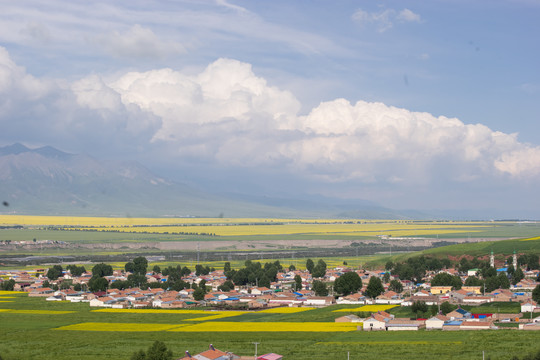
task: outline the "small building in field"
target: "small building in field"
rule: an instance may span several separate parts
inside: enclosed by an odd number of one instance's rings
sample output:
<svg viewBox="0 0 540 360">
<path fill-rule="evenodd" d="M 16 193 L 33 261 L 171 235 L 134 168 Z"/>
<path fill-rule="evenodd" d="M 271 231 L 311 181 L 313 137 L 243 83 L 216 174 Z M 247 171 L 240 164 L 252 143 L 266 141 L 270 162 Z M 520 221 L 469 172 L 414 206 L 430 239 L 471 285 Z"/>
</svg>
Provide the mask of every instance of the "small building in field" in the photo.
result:
<svg viewBox="0 0 540 360">
<path fill-rule="evenodd" d="M 356 315 L 352 314 L 348 314 L 350 315 L 341 316 L 341 317 L 335 319 L 335 322 L 362 322 L 362 319 Z"/>
<path fill-rule="evenodd" d="M 386 329 L 389 331 L 416 331 L 420 329 L 425 327 L 425 322 L 421 320 L 414 320 L 395 318 L 396 319 L 389 320 L 386 325 Z"/>
<path fill-rule="evenodd" d="M 388 317 L 385 317 L 385 316 L 378 313 L 374 313 L 376 314 L 373 314 L 369 317 L 363 320 L 363 330 L 366 331 L 375 331 L 386 330 L 386 326 L 387 322 L 392 318 Z"/>
<path fill-rule="evenodd" d="M 460 326 L 460 330 L 485 330 L 494 329 L 492 322 L 486 321 L 463 321 L 461 325 Z"/>
<path fill-rule="evenodd" d="M 436 315 L 426 320 L 425 323 L 426 330 L 442 330 L 444 323 L 450 320 L 451 319 L 444 315 Z"/>
</svg>

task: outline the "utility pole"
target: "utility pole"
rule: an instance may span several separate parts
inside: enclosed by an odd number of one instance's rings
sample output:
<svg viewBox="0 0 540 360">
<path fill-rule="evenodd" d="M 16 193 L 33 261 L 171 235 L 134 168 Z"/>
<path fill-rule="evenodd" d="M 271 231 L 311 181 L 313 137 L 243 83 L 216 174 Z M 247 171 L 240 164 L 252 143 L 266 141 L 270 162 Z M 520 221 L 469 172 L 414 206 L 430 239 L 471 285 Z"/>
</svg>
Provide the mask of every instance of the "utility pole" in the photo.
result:
<svg viewBox="0 0 540 360">
<path fill-rule="evenodd" d="M 251 343 L 255 345 L 255 358 L 257 358 L 257 353 L 258 355 L 257 349 L 257 345 L 261 343 L 258 342 L 253 342 Z"/>
</svg>

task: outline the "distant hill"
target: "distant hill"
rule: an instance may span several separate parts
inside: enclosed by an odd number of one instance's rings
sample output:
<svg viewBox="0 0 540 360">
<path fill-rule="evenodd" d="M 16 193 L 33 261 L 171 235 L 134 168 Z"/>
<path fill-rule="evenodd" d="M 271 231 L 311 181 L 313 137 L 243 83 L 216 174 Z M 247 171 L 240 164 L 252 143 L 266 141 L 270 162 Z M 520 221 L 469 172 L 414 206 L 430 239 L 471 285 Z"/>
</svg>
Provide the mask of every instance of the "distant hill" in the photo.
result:
<svg viewBox="0 0 540 360">
<path fill-rule="evenodd" d="M 21 144 L 15 144 L 0 148 L 0 201 L 6 203 L 0 207 L 0 213 L 56 215 L 152 216 L 251 217 L 350 217 L 373 218 L 408 218 L 408 216 L 370 203 L 319 198 L 309 199 L 285 199 L 249 196 L 240 194 L 217 195 L 179 183 L 167 180 L 153 174 L 140 163 L 99 160 L 87 155 L 73 154 L 64 152 L 49 146 L 31 149 Z"/>
</svg>

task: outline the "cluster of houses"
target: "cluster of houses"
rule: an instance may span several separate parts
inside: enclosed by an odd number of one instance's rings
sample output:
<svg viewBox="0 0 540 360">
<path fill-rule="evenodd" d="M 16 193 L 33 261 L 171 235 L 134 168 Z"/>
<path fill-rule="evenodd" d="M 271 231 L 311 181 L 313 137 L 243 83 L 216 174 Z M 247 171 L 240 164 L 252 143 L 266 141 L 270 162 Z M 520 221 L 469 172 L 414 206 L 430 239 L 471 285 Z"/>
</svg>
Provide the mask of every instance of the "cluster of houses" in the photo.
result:
<svg viewBox="0 0 540 360">
<path fill-rule="evenodd" d="M 360 323 L 358 330 L 369 331 L 407 331 L 424 329 L 429 330 L 494 330 L 499 328 L 494 323 L 499 322 L 504 323 L 517 321 L 519 330 L 540 330 L 540 318 L 530 319 L 522 319 L 523 313 L 517 314 L 513 313 L 509 314 L 494 313 L 474 314 L 461 308 L 457 309 L 445 315 L 438 314 L 427 319 L 418 319 L 414 320 L 407 318 L 396 318 L 395 316 L 384 311 L 378 311 L 365 318 L 361 318 L 353 314 L 345 315 L 334 320 L 337 322 L 345 322 Z"/>
<path fill-rule="evenodd" d="M 328 270 L 325 276 L 322 280 L 330 284 L 347 272 L 356 271 L 362 280 L 363 288 L 356 293 L 340 297 L 335 297 L 330 286 L 330 296 L 317 296 L 312 289 L 312 278 L 308 271 L 302 270 L 280 272 L 269 288 L 252 286 L 237 286 L 230 291 L 222 291 L 218 289 L 226 280 L 223 270 L 217 270 L 205 275 L 190 274 L 182 278 L 184 282 L 197 284 L 204 280 L 208 289 L 203 300 L 196 301 L 193 296 L 194 289 L 189 288 L 178 291 L 152 286 L 144 289 L 136 288 L 121 290 L 110 288 L 106 291 L 92 293 L 85 290 L 92 274 L 87 272 L 75 277 L 67 270 L 57 280 L 49 281 L 49 287 L 42 286 L 46 279 L 41 272 L 11 271 L 6 270 L 0 271 L 0 282 L 10 278 L 15 280 L 15 290 L 23 290 L 28 292 L 29 296 L 44 297 L 49 301 L 66 300 L 76 302 L 87 302 L 93 307 L 130 308 L 188 308 L 202 305 L 219 307 L 255 310 L 283 306 L 299 306 L 320 307 L 336 304 L 383 304 L 409 306 L 420 300 L 428 305 L 439 305 L 445 302 L 457 305 L 478 305 L 493 302 L 520 302 L 522 313 L 540 313 L 540 307 L 531 299 L 531 291 L 539 284 L 534 280 L 538 275 L 538 270 L 525 273 L 525 278 L 509 289 L 499 289 L 487 293 L 478 286 L 463 286 L 459 291 L 449 286 L 430 286 L 430 281 L 437 273 L 428 273 L 423 284 L 416 284 L 408 280 L 401 281 L 404 290 L 400 293 L 388 290 L 389 283 L 385 284 L 386 291 L 374 299 L 368 298 L 363 294 L 371 277 L 384 278 L 384 272 L 357 270 L 344 266 Z M 466 313 L 461 316 L 454 314 L 440 315 L 426 320 L 395 319 L 387 313 L 377 313 L 366 319 L 353 319 L 363 323 L 363 330 L 417 330 L 421 328 L 443 330 L 493 328 L 493 322 L 516 322 L 516 317 L 524 329 L 539 329 L 540 323 L 525 319 L 515 314 L 488 314 L 480 318 Z M 168 277 L 158 273 L 148 273 L 146 276 L 148 284 L 166 282 Z M 110 283 L 126 280 L 129 274 L 120 270 L 105 278 Z M 298 275 L 302 280 L 302 290 L 294 290 L 296 283 L 294 278 Z M 452 275 L 461 275 L 454 269 L 445 269 Z M 80 284 L 83 291 L 72 290 L 75 284 Z M 469 274 L 462 274 L 464 282 Z M 62 283 L 68 283 L 73 286 L 62 286 Z M 61 288 L 55 291 L 51 286 Z M 524 326 L 529 323 L 534 325 Z"/>
<path fill-rule="evenodd" d="M 231 352 L 225 352 L 215 348 L 211 343 L 209 349 L 205 351 L 195 355 L 191 355 L 189 351 L 186 351 L 184 356 L 176 360 L 282 360 L 283 356 L 278 354 L 272 353 L 265 354 L 260 356 L 239 356 Z"/>
</svg>

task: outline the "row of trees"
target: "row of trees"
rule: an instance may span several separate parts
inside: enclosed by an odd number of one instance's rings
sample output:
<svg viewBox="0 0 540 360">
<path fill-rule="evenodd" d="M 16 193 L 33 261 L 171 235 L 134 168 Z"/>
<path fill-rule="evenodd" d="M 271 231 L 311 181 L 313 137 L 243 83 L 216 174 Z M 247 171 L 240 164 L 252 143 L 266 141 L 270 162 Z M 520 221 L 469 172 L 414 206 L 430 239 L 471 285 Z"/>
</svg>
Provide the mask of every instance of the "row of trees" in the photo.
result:
<svg viewBox="0 0 540 360">
<path fill-rule="evenodd" d="M 243 268 L 236 270 L 231 269 L 230 263 L 226 262 L 224 266 L 224 273 L 228 279 L 237 286 L 252 285 L 263 287 L 270 287 L 270 283 L 276 281 L 278 272 L 284 270 L 278 259 L 276 262 L 268 262 L 263 265 L 259 262 L 253 262 L 250 260 L 246 260 Z"/>
<path fill-rule="evenodd" d="M 317 264 L 314 263 L 312 259 L 308 259 L 306 262 L 306 268 L 312 276 L 314 278 L 321 278 L 325 276 L 327 268 L 327 264 L 321 259 L 318 260 Z"/>
</svg>

